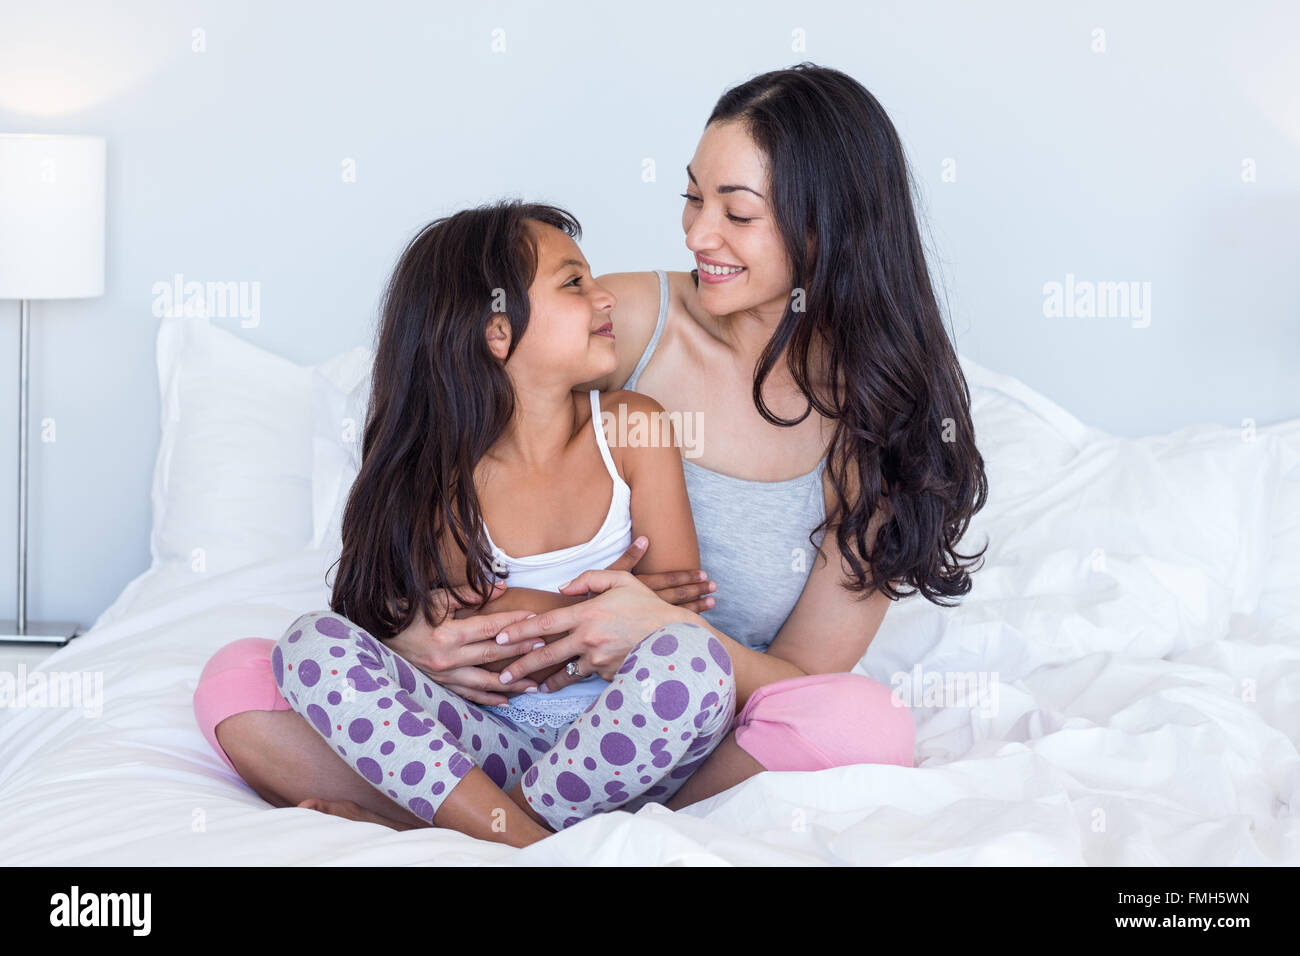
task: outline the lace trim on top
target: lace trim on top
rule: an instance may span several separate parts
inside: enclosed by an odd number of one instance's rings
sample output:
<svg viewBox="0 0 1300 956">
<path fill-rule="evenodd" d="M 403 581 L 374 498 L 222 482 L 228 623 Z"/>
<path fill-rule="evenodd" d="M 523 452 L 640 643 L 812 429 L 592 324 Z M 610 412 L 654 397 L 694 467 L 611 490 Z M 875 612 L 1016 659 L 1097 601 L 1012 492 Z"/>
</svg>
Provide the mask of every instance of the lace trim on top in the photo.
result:
<svg viewBox="0 0 1300 956">
<path fill-rule="evenodd" d="M 537 728 L 556 728 L 566 726 L 589 708 L 599 695 L 595 693 L 589 697 L 567 697 L 551 699 L 539 692 L 527 696 L 528 702 L 527 709 L 512 707 L 513 701 L 519 700 L 523 695 L 512 699 L 512 704 L 502 705 L 484 705 L 484 709 L 491 711 L 516 723 L 524 723 Z"/>
</svg>

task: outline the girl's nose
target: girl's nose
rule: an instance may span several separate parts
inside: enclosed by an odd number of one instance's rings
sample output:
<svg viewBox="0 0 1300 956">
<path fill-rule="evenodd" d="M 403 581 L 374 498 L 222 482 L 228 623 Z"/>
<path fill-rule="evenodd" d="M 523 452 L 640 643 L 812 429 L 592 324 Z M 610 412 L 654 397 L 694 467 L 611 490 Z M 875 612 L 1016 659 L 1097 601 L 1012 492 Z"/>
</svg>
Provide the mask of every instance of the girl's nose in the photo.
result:
<svg viewBox="0 0 1300 956">
<path fill-rule="evenodd" d="M 617 303 L 616 297 L 610 291 L 604 287 L 596 283 L 596 289 L 593 296 L 593 301 L 598 311 L 611 311 Z"/>
</svg>

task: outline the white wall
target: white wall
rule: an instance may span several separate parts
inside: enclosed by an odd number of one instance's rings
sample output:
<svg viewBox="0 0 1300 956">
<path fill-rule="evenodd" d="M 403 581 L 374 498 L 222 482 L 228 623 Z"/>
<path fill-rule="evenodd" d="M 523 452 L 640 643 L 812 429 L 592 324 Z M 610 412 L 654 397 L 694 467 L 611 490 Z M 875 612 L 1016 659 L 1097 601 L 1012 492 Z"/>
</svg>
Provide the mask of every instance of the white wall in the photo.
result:
<svg viewBox="0 0 1300 956">
<path fill-rule="evenodd" d="M 108 137 L 108 292 L 101 299 L 34 304 L 32 420 L 55 419 L 56 442 L 33 441 L 29 614 L 89 622 L 148 561 L 149 488 L 159 434 L 151 287 L 172 277 L 261 283 L 261 324 L 245 329 L 235 317 L 217 323 L 305 365 L 370 339 L 381 285 L 410 232 L 435 216 L 507 193 L 568 205 L 585 225 L 584 251 L 596 271 L 691 267 L 679 225 L 684 172 L 711 106 L 729 84 L 806 59 L 852 73 L 881 100 L 901 132 L 915 168 L 959 349 L 980 363 L 1017 376 L 1095 426 L 1132 436 L 1203 422 L 1264 424 L 1300 415 L 1295 370 L 1300 363 L 1300 68 L 1295 46 L 1300 17 L 1293 3 L 1101 4 L 835 3 L 360 3 L 144 1 L 0 4 L 0 132 L 87 132 Z M 16 438 L 17 302 L 1 302 L 0 331 L 0 616 L 13 616 Z M 1075 280 L 1151 283 L 1150 320 L 1044 316 L 1044 283 Z M 342 183 L 343 159 L 356 159 L 357 182 Z M 657 182 L 642 182 L 644 158 L 656 160 Z M 206 52 L 192 51 L 193 29 L 204 30 Z M 1243 160 L 1254 161 L 1255 182 L 1242 182 Z M 944 182 L 944 160 L 955 160 L 956 182 Z M 504 31 L 505 51 L 493 52 L 494 29 Z M 1096 28 L 1104 30 L 1105 52 L 1093 52 Z"/>
</svg>

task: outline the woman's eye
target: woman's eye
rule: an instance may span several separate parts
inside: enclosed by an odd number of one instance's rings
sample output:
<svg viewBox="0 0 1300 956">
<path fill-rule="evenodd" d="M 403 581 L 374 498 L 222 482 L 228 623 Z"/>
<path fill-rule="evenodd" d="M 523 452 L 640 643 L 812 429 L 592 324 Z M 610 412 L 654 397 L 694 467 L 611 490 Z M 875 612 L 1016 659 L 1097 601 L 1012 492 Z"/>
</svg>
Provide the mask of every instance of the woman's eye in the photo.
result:
<svg viewBox="0 0 1300 956">
<path fill-rule="evenodd" d="M 581 276 L 575 276 L 570 282 L 566 283 L 566 287 L 570 285 L 581 282 Z"/>
<path fill-rule="evenodd" d="M 746 224 L 752 222 L 752 218 L 746 218 L 738 217 L 728 213 L 728 218 L 733 221 L 739 224 Z M 688 193 L 679 194 L 689 202 L 700 202 L 700 199 Z"/>
</svg>

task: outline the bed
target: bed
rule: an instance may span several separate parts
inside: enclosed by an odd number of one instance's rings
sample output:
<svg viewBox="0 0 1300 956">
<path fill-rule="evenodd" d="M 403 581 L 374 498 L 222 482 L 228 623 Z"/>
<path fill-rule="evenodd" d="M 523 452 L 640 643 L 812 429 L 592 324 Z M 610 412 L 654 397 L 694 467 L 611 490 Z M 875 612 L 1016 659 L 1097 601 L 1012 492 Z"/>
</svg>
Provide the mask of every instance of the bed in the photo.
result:
<svg viewBox="0 0 1300 956">
<path fill-rule="evenodd" d="M 102 676 L 99 705 L 9 707 L 0 711 L 0 858 L 10 865 L 827 864 L 1267 865 L 1300 863 L 1300 586 L 1300 418 L 1270 427 L 1199 425 L 1140 439 L 1119 438 L 1090 427 L 1021 382 L 961 358 L 971 388 L 977 439 L 989 468 L 990 498 L 964 538 L 966 552 L 990 542 L 984 565 L 960 607 L 943 610 L 916 597 L 894 604 L 858 670 L 894 687 L 913 709 L 919 730 L 915 768 L 861 765 L 808 773 L 765 773 L 676 814 L 657 805 L 594 817 L 521 851 L 436 828 L 401 832 L 304 810 L 270 808 L 209 750 L 191 714 L 191 694 L 207 656 L 235 637 L 276 636 L 298 613 L 328 605 L 327 570 L 337 554 L 337 516 L 356 458 L 370 353 L 360 346 L 313 368 L 301 368 L 201 319 L 167 319 L 157 336 L 163 428 L 153 490 L 152 562 L 83 635 L 39 664 L 43 673 Z"/>
</svg>

